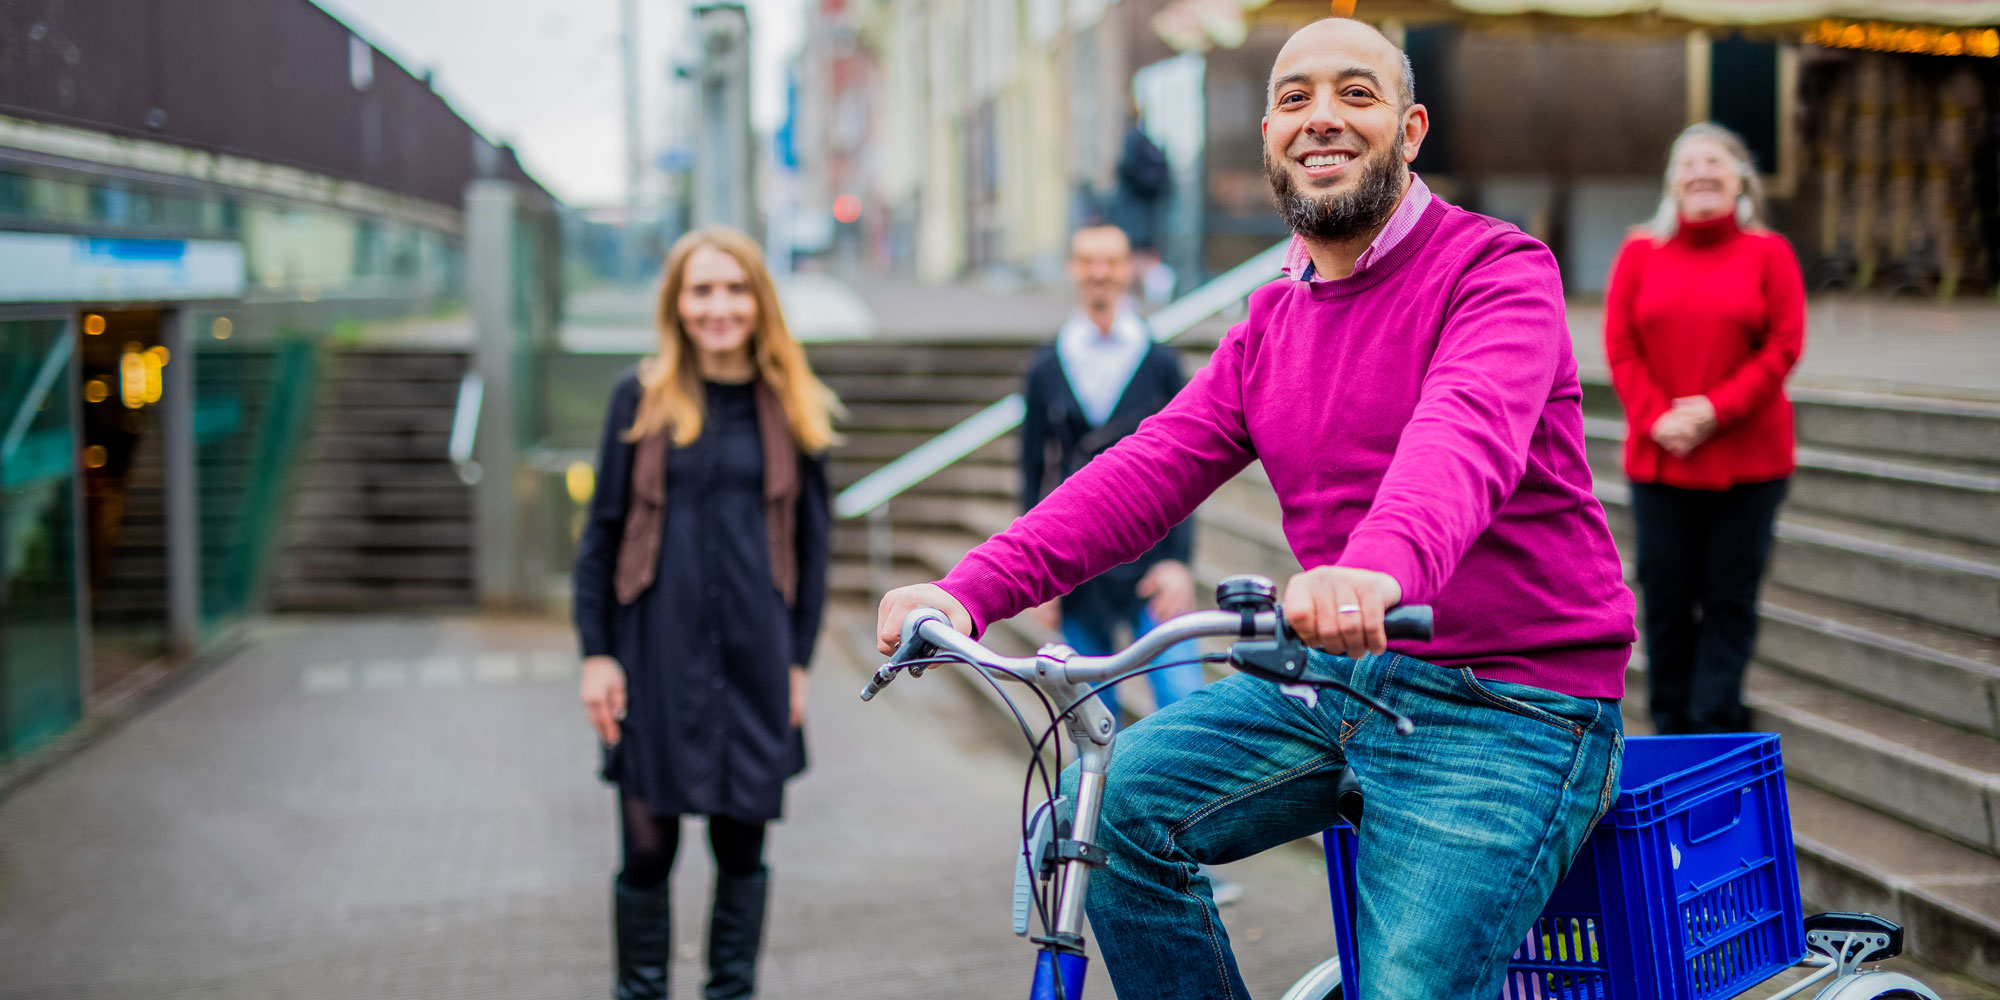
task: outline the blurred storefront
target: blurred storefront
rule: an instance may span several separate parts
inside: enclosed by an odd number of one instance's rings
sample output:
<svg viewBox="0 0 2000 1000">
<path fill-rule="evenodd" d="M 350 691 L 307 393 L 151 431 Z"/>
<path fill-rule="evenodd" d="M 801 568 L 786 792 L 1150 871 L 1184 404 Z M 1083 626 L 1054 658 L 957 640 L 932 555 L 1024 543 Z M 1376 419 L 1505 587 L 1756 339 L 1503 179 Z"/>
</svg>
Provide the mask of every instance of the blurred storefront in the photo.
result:
<svg viewBox="0 0 2000 1000">
<path fill-rule="evenodd" d="M 1874 3 L 1689 0 L 1370 0 L 1274 0 L 1261 4 L 1173 0 L 1151 17 L 1161 39 L 1210 61 L 1209 114 L 1234 126 L 1261 114 L 1263 80 L 1278 47 L 1295 27 L 1330 13 L 1349 13 L 1377 24 L 1409 51 L 1434 129 L 1416 166 L 1432 185 L 1460 203 L 1522 225 L 1556 249 L 1572 292 L 1601 292 L 1611 257 L 1628 229 L 1654 212 L 1670 139 L 1688 122 L 1715 119 L 1743 134 L 1760 163 L 1776 225 L 1796 246 L 1816 287 L 1923 293 L 1947 300 L 1962 292 L 1991 293 L 2000 282 L 2000 206 L 1994 180 L 2000 153 L 2000 4 L 1985 0 L 1914 0 Z M 1206 251 L 1210 269 L 1240 260 L 1275 237 L 1254 144 L 1210 130 Z"/>
<path fill-rule="evenodd" d="M 1457 202 L 1522 225 L 1556 249 L 1573 292 L 1599 292 L 1618 243 L 1656 208 L 1668 145 L 1686 123 L 1713 118 L 1743 133 L 1760 160 L 1777 227 L 1794 241 L 1816 286 L 1950 296 L 1991 292 L 2000 281 L 2000 195 L 1995 194 L 2000 125 L 2000 4 L 1990 0 L 1333 0 L 1008 0 L 820 0 L 812 18 L 800 88 L 838 110 L 817 137 L 801 137 L 806 188 L 857 195 L 866 209 L 853 226 L 865 260 L 936 281 L 999 270 L 1050 277 L 1065 233 L 1107 198 L 1128 106 L 1172 163 L 1176 183 L 1159 208 L 1163 249 L 1184 279 L 1220 272 L 1286 235 L 1271 209 L 1255 134 L 1271 60 L 1293 29 L 1329 13 L 1351 14 L 1380 26 L 1409 51 L 1434 129 L 1416 166 L 1433 186 Z"/>
<path fill-rule="evenodd" d="M 367 322 L 463 312 L 466 297 L 468 184 L 499 180 L 547 199 L 505 148 L 487 143 L 420 80 L 306 0 L 203 0 L 184 16 L 134 25 L 118 0 L 15 5 L 0 57 L 0 765 L 38 748 L 89 709 L 214 640 L 220 627 L 258 607 L 289 481 L 311 413 L 318 358 Z"/>
</svg>

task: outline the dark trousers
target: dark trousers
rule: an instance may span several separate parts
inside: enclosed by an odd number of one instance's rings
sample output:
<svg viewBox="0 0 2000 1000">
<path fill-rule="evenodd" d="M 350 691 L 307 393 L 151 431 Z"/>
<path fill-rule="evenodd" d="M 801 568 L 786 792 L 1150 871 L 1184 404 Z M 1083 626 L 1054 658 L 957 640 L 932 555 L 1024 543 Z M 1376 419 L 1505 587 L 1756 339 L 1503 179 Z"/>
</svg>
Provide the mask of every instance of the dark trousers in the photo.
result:
<svg viewBox="0 0 2000 1000">
<path fill-rule="evenodd" d="M 1722 491 L 1684 489 L 1654 484 L 1632 483 L 1633 510 L 1638 542 L 1638 575 L 1642 590 L 1648 662 L 1649 710 L 1655 725 L 1662 734 L 1742 731 L 1749 723 L 1741 698 L 1744 672 L 1754 649 L 1758 621 L 1757 596 L 1771 551 L 1775 516 L 1787 490 L 1788 480 L 1740 484 Z"/>
</svg>

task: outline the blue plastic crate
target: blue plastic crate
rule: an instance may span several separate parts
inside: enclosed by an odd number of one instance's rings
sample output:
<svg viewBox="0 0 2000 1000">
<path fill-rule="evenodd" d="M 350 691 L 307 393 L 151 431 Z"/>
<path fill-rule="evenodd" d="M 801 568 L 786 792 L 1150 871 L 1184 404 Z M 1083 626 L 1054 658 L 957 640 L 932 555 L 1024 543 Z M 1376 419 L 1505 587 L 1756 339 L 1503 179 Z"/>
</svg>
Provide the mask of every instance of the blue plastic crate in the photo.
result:
<svg viewBox="0 0 2000 1000">
<path fill-rule="evenodd" d="M 1804 956 L 1803 918 L 1777 734 L 1735 734 L 1710 736 L 1643 737 L 1627 740 L 1619 795 L 1554 893 L 1520 949 L 1512 957 L 1500 1000 L 1716 1000 L 1735 996 L 1800 960 Z M 1349 996 L 1362 996 L 1356 973 L 1354 832 L 1344 824 L 1326 832 L 1325 843 L 1336 936 Z"/>
</svg>

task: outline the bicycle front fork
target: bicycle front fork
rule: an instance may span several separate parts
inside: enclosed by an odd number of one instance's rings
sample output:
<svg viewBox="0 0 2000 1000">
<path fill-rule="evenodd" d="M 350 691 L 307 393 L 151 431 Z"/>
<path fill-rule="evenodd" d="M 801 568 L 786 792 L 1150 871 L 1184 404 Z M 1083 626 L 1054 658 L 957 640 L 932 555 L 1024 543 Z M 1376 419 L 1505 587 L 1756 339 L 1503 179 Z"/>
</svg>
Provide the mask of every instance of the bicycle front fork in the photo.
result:
<svg viewBox="0 0 2000 1000">
<path fill-rule="evenodd" d="M 1083 937 L 1084 903 L 1092 868 L 1104 863 L 1104 853 L 1094 845 L 1113 739 L 1113 727 L 1097 725 L 1110 722 L 1109 714 L 1097 699 L 1086 696 L 1070 722 L 1078 752 L 1078 780 L 1071 817 L 1066 825 L 1068 834 L 1052 845 L 1061 872 L 1052 937 L 1035 939 L 1041 944 L 1029 1000 L 1081 1000 L 1089 962 Z"/>
<path fill-rule="evenodd" d="M 1054 946 L 1046 946 L 1038 953 L 1030 1000 L 1078 1000 L 1082 997 L 1088 964 L 1087 955 L 1055 950 Z M 1062 987 L 1059 995 L 1056 982 L 1059 969 Z"/>
</svg>

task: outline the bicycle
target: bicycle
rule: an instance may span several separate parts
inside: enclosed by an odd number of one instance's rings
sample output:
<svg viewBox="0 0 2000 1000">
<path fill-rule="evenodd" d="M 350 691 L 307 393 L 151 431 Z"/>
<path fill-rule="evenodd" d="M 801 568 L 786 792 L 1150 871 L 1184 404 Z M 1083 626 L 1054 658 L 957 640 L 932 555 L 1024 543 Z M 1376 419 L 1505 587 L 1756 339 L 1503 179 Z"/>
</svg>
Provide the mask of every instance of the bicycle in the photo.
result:
<svg viewBox="0 0 2000 1000">
<path fill-rule="evenodd" d="M 1162 623 L 1116 654 L 1084 657 L 1059 644 L 1045 645 L 1032 656 L 1007 657 L 954 630 L 944 612 L 922 607 L 905 616 L 898 650 L 868 681 L 860 697 L 869 702 L 902 671 L 917 677 L 935 665 L 969 665 L 1003 696 L 1032 751 L 1023 800 L 1013 913 L 1015 935 L 1027 938 L 1032 918 L 1039 917 L 1043 933 L 1030 938 L 1038 947 L 1029 1000 L 1080 1000 L 1089 960 L 1082 931 L 1089 873 L 1108 859 L 1093 843 L 1118 727 L 1093 690 L 1175 664 L 1150 664 L 1154 657 L 1186 639 L 1235 637 L 1229 651 L 1200 657 L 1283 686 L 1284 693 L 1312 702 L 1321 690 L 1335 690 L 1389 719 L 1400 734 L 1415 731 L 1411 719 L 1336 680 L 1305 677 L 1308 650 L 1289 630 L 1269 579 L 1246 575 L 1227 578 L 1217 587 L 1217 610 L 1193 612 Z M 1575 940 L 1533 931 L 1516 956 L 1534 952 L 1526 973 L 1511 975 L 1502 1000 L 1727 1000 L 1791 969 L 1807 965 L 1815 971 L 1768 1000 L 1786 1000 L 1819 985 L 1811 1000 L 1940 1000 L 1930 988 L 1903 973 L 1861 967 L 1900 954 L 1903 930 L 1892 922 L 1871 914 L 1827 913 L 1800 919 L 1777 961 L 1735 969 L 1735 978 L 1709 976 L 1708 990 L 1688 988 L 1685 969 L 1678 980 L 1623 982 L 1601 972 L 1610 927 L 1577 928 Z M 1343 823 L 1325 833 L 1337 941 L 1352 957 L 1352 935 L 1341 897 L 1343 866 L 1351 877 L 1351 846 L 1343 857 L 1339 847 L 1365 812 L 1358 785 L 1350 772 L 1340 775 L 1337 809 Z M 1295 982 L 1283 1000 L 1348 1000 L 1338 951 Z M 1059 728 L 1074 746 L 1079 768 L 1072 809 L 1042 757 Z M 1432 634 L 1431 608 L 1415 605 L 1391 609 L 1384 622 L 1390 639 L 1425 640 Z M 1039 737 L 998 681 L 1020 682 L 1038 696 L 1051 721 Z M 1798 893 L 1795 867 L 1781 865 L 1794 902 Z M 1642 737 L 1627 741 L 1628 763 L 1634 746 L 1681 737 Z M 1038 774 L 1044 792 L 1039 805 L 1032 802 Z M 1782 787 L 1774 735 L 1769 748 Z M 1061 772 L 1061 743 L 1055 743 L 1055 772 Z M 1591 840 L 1607 833 L 1602 823 Z M 1550 962 L 1560 949 L 1564 962 Z"/>
</svg>

